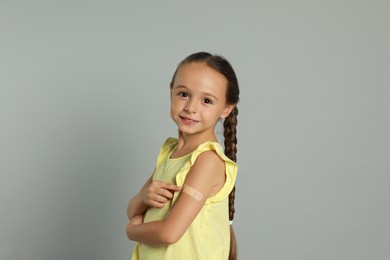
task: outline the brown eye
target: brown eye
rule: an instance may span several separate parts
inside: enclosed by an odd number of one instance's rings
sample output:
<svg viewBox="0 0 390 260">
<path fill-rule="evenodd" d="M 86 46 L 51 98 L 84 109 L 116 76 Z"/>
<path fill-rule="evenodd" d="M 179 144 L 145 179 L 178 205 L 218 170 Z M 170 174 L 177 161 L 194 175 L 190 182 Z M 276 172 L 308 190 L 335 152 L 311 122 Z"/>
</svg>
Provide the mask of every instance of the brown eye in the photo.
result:
<svg viewBox="0 0 390 260">
<path fill-rule="evenodd" d="M 209 104 L 213 104 L 212 100 L 207 98 L 205 100 L 204 98 L 204 103 Z"/>
<path fill-rule="evenodd" d="M 180 92 L 179 91 L 178 96 L 183 97 L 188 97 L 188 94 L 185 92 Z"/>
</svg>

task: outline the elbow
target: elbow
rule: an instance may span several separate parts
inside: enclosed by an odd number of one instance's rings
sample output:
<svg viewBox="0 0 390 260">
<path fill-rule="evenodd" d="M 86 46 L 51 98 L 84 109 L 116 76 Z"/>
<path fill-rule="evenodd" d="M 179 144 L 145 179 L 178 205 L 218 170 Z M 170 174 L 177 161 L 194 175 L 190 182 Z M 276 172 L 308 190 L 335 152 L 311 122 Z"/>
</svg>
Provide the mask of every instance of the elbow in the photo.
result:
<svg viewBox="0 0 390 260">
<path fill-rule="evenodd" d="M 182 234 L 180 234 L 176 232 L 173 230 L 167 230 L 164 228 L 165 229 L 161 230 L 160 236 L 160 240 L 163 245 L 167 246 L 175 243 L 181 238 Z"/>
<path fill-rule="evenodd" d="M 126 227 L 126 234 L 129 240 L 133 240 L 132 236 L 131 235 L 131 228 L 130 224 L 132 223 L 129 222 Z"/>
<path fill-rule="evenodd" d="M 127 216 L 130 221 L 132 217 L 134 217 L 130 209 L 128 209 L 127 212 Z"/>
<path fill-rule="evenodd" d="M 162 245 L 167 246 L 173 244 L 179 240 L 179 239 L 174 236 L 175 235 L 169 234 L 163 234 L 165 235 L 161 235 L 161 237 L 160 242 L 161 240 Z"/>
</svg>

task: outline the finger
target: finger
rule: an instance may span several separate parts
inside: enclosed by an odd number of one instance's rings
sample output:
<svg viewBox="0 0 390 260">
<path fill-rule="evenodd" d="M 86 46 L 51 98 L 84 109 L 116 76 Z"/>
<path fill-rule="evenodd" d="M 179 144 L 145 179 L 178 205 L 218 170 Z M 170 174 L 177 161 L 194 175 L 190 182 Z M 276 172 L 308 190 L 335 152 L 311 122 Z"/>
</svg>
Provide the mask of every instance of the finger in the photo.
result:
<svg viewBox="0 0 390 260">
<path fill-rule="evenodd" d="M 167 199 L 172 199 L 173 197 L 173 192 L 169 190 L 165 189 L 160 189 L 159 191 L 159 195 L 160 195 Z"/>
<path fill-rule="evenodd" d="M 154 194 L 148 198 L 145 202 L 146 205 L 153 207 L 158 207 L 160 208 L 164 206 L 164 205 L 168 200 L 169 199 L 164 197 L 164 196 Z"/>
<path fill-rule="evenodd" d="M 168 190 L 175 191 L 180 191 L 181 189 L 181 187 L 174 184 L 168 183 L 161 183 L 161 186 L 159 186 Z"/>
<path fill-rule="evenodd" d="M 152 201 L 150 204 L 151 207 L 160 208 L 164 207 L 164 203 L 160 203 L 156 201 Z"/>
<path fill-rule="evenodd" d="M 153 197 L 153 201 L 155 201 L 159 203 L 163 203 L 167 202 L 168 198 L 164 197 L 166 196 L 160 195 L 156 195 Z"/>
</svg>

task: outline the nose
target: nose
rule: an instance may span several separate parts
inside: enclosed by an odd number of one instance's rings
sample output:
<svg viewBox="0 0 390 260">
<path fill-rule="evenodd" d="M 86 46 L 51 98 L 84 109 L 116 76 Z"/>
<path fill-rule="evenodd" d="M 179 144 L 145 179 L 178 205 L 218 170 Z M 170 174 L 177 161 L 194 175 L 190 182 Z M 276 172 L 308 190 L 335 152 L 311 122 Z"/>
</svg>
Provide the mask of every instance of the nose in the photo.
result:
<svg viewBox="0 0 390 260">
<path fill-rule="evenodd" d="M 185 112 L 193 114 L 191 113 L 197 113 L 197 110 L 195 102 L 191 101 L 188 101 L 185 106 L 184 109 Z"/>
</svg>

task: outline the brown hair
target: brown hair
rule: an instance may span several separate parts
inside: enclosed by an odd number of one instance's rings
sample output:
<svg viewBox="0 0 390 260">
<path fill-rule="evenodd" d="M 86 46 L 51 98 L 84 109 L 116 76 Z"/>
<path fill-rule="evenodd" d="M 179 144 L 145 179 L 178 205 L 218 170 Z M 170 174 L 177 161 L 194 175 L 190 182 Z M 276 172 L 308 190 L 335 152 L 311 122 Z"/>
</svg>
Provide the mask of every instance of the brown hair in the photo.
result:
<svg viewBox="0 0 390 260">
<path fill-rule="evenodd" d="M 227 80 L 227 84 L 226 99 L 228 104 L 237 104 L 239 101 L 239 87 L 236 75 L 230 63 L 223 57 L 219 55 L 215 55 L 205 52 L 200 52 L 192 54 L 180 62 L 172 78 L 171 84 L 173 85 L 174 80 L 179 69 L 182 65 L 194 62 L 204 62 L 211 68 L 222 74 Z M 224 128 L 224 144 L 226 156 L 236 163 L 237 160 L 236 156 L 237 150 L 237 142 L 236 131 L 238 110 L 236 105 L 229 115 L 225 119 L 223 124 Z M 237 243 L 232 225 L 230 225 L 230 243 L 229 260 L 237 260 Z M 229 220 L 233 221 L 235 210 L 234 204 L 235 196 L 235 185 L 229 195 Z"/>
</svg>

